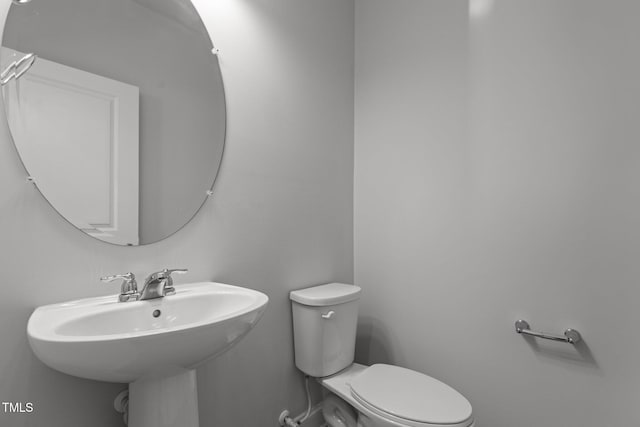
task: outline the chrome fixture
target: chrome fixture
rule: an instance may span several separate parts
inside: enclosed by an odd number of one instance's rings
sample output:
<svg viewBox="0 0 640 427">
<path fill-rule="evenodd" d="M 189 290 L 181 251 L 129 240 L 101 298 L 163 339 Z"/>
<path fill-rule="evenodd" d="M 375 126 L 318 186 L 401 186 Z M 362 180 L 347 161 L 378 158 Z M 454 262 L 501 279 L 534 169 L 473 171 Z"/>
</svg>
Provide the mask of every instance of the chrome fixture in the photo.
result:
<svg viewBox="0 0 640 427">
<path fill-rule="evenodd" d="M 160 271 L 153 273 L 147 277 L 140 295 L 140 300 L 145 300 L 159 298 L 169 295 L 173 295 L 176 292 L 173 286 L 173 279 L 171 275 L 173 273 L 186 273 L 188 269 L 164 269 Z"/>
<path fill-rule="evenodd" d="M 121 290 L 118 300 L 121 302 L 136 301 L 140 298 L 140 294 L 137 289 L 137 284 L 135 276 L 132 272 L 128 272 L 130 273 L 108 276 L 100 278 L 101 281 L 106 282 L 110 282 L 118 279 L 122 279 Z"/>
<path fill-rule="evenodd" d="M 550 340 L 566 342 L 572 344 L 576 344 L 582 340 L 581 334 L 577 330 L 573 329 L 569 329 L 565 330 L 564 335 L 548 334 L 550 333 L 532 331 L 528 322 L 524 320 L 517 320 L 515 324 L 515 328 L 517 333 Z"/>
<path fill-rule="evenodd" d="M 18 60 L 14 61 L 5 68 L 0 74 L 0 85 L 3 86 L 9 82 L 14 79 L 17 80 L 32 67 L 37 58 L 37 56 L 33 53 L 29 53 L 24 56 Z"/>
<path fill-rule="evenodd" d="M 12 0 L 12 3 L 18 5 L 20 5 L 25 4 L 30 2 L 32 0 Z"/>
</svg>

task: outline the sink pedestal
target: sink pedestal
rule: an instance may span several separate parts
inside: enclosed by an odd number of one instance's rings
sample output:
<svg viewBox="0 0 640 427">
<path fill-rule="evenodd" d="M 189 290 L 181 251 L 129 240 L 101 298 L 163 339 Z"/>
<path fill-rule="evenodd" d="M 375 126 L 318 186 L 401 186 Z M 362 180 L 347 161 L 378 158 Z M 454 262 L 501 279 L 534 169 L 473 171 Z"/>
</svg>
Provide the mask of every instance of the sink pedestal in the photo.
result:
<svg viewBox="0 0 640 427">
<path fill-rule="evenodd" d="M 196 374 L 195 370 L 187 370 L 180 373 L 166 377 L 150 378 L 145 378 L 129 383 L 129 410 L 128 427 L 199 427 Z"/>
</svg>

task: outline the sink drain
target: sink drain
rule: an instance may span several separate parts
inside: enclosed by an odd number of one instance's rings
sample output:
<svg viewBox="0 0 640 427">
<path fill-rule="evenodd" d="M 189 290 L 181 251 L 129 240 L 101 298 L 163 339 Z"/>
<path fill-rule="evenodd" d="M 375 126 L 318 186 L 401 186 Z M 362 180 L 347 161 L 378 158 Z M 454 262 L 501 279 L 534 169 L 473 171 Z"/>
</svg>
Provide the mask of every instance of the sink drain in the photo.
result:
<svg viewBox="0 0 640 427">
<path fill-rule="evenodd" d="M 154 310 L 152 314 L 154 318 L 156 318 L 160 316 L 161 315 L 161 311 L 159 310 Z"/>
</svg>

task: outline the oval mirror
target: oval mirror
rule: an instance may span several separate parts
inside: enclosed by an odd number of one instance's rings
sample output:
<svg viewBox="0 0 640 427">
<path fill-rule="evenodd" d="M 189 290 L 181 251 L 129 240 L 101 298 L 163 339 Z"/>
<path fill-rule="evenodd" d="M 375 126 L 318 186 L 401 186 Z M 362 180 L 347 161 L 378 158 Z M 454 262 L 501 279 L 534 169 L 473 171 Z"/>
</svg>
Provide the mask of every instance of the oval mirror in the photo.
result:
<svg viewBox="0 0 640 427">
<path fill-rule="evenodd" d="M 100 240 L 121 245 L 142 245 L 162 240 L 183 227 L 197 212 L 210 194 L 220 163 L 224 146 L 226 115 L 223 83 L 217 59 L 209 35 L 190 0 L 33 0 L 25 3 L 11 5 L 4 31 L 0 61 L 0 77 L 7 118 L 16 148 L 31 180 L 54 208 L 75 227 Z"/>
</svg>

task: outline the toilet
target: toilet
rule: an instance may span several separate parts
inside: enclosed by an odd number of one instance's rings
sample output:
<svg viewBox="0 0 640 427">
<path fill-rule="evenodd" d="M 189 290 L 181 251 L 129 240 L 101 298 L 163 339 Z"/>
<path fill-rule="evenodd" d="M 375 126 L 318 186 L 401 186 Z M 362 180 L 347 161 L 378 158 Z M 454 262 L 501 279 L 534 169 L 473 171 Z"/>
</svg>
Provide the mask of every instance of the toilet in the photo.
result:
<svg viewBox="0 0 640 427">
<path fill-rule="evenodd" d="M 354 362 L 358 306 L 361 290 L 358 286 L 339 283 L 331 283 L 290 292 L 292 304 L 295 359 L 296 367 L 306 374 L 317 379 L 330 393 L 323 401 L 323 416 L 329 427 L 474 427 L 472 407 L 466 398 L 451 387 L 429 376 L 409 369 L 387 364 L 361 365 Z"/>
</svg>

